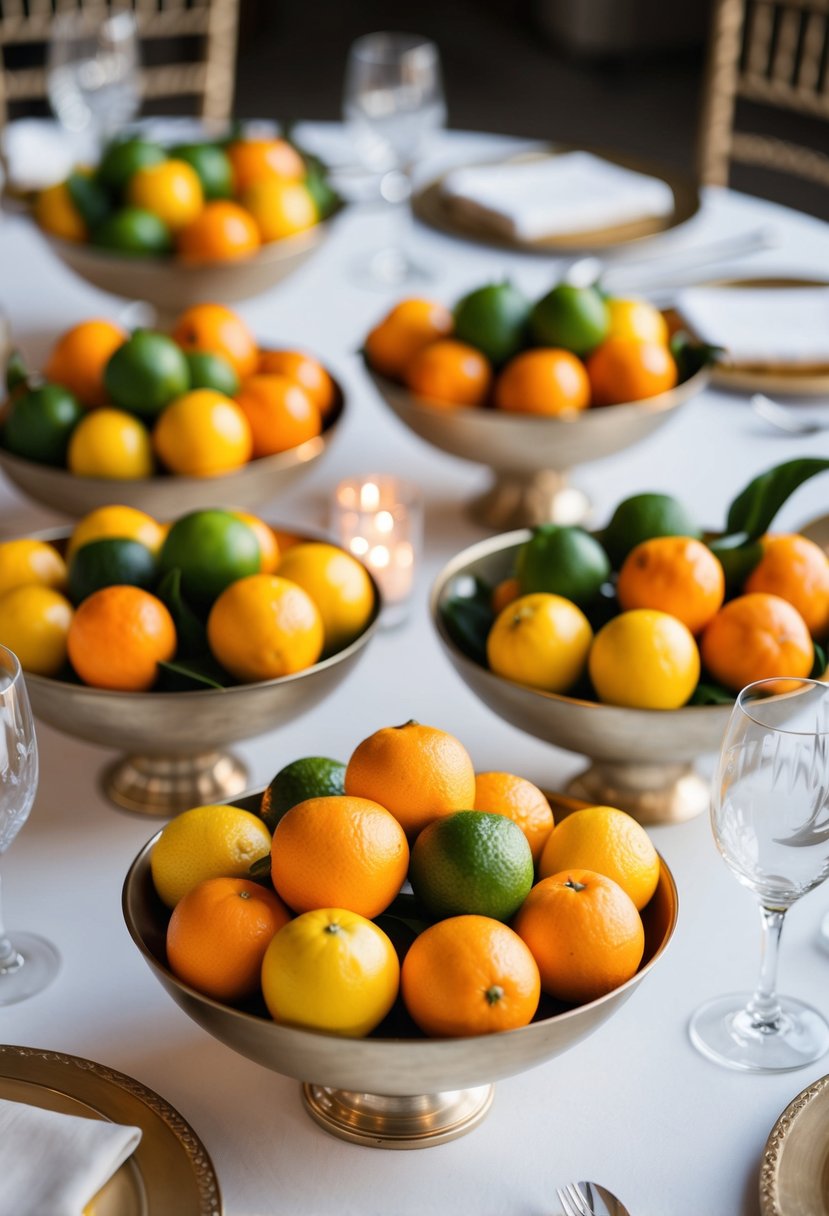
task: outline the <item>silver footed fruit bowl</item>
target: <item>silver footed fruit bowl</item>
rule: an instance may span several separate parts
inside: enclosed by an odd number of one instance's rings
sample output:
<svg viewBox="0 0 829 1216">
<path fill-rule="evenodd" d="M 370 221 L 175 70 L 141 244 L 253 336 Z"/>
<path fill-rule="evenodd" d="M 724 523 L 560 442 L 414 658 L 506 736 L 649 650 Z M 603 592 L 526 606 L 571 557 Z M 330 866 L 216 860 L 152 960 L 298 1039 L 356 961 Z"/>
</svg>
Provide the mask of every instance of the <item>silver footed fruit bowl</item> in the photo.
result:
<svg viewBox="0 0 829 1216">
<path fill-rule="evenodd" d="M 229 1047 L 267 1068 L 301 1081 L 306 1111 L 329 1133 L 366 1146 L 395 1149 L 421 1148 L 447 1141 L 471 1131 L 484 1117 L 492 1102 L 493 1082 L 535 1067 L 570 1048 L 604 1023 L 631 995 L 664 954 L 677 924 L 678 898 L 674 879 L 663 859 L 656 894 L 642 912 L 646 945 L 640 970 L 629 981 L 605 996 L 574 1009 L 544 998 L 534 1021 L 524 1028 L 476 1037 L 437 1040 L 421 1037 L 397 1006 L 371 1037 L 354 1039 L 277 1024 L 270 1019 L 263 1004 L 235 1008 L 202 995 L 175 977 L 167 966 L 165 940 L 169 912 L 156 895 L 151 876 L 150 855 L 158 834 L 144 846 L 130 868 L 123 888 L 122 909 L 130 935 L 153 973 L 174 1001 L 202 1028 Z M 238 803 L 250 811 L 258 808 L 258 795 Z"/>
<path fill-rule="evenodd" d="M 453 666 L 470 689 L 495 713 L 518 728 L 553 745 L 588 757 L 592 763 L 569 783 L 565 793 L 594 804 L 606 804 L 622 808 L 646 825 L 684 821 L 708 810 L 709 784 L 693 768 L 697 757 L 718 751 L 732 707 L 727 704 L 688 706 L 673 710 L 626 708 L 540 690 L 499 677 L 463 652 L 448 630 L 443 610 L 450 598 L 463 593 L 478 579 L 492 586 L 513 574 L 517 549 L 531 537 L 530 530 L 519 530 L 482 541 L 458 553 L 442 570 L 431 589 L 430 610 L 435 630 Z"/>
</svg>

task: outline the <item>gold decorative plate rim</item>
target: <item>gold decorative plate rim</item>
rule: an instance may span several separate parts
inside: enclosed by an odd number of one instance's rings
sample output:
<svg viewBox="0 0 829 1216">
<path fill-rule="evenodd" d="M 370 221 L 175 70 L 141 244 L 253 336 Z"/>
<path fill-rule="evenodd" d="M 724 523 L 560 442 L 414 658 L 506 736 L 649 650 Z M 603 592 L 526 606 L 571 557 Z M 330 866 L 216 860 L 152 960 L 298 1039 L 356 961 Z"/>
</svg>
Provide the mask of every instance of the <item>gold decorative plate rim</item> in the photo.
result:
<svg viewBox="0 0 829 1216">
<path fill-rule="evenodd" d="M 806 1210 L 799 1203 L 797 1207 L 788 1206 L 787 1194 L 781 1189 L 780 1170 L 787 1151 L 791 1152 L 792 1138 L 798 1137 L 798 1125 L 807 1110 L 813 1110 L 815 1103 L 829 1107 L 829 1074 L 818 1079 L 803 1090 L 790 1102 L 777 1119 L 768 1137 L 763 1154 L 760 1173 L 759 1188 L 761 1216 L 795 1216 Z M 829 1131 L 823 1138 L 822 1160 L 815 1160 L 815 1176 L 820 1178 L 826 1169 L 829 1156 Z M 827 1216 L 829 1212 L 829 1196 L 821 1189 L 820 1209 L 809 1209 L 811 1216 Z"/>
</svg>

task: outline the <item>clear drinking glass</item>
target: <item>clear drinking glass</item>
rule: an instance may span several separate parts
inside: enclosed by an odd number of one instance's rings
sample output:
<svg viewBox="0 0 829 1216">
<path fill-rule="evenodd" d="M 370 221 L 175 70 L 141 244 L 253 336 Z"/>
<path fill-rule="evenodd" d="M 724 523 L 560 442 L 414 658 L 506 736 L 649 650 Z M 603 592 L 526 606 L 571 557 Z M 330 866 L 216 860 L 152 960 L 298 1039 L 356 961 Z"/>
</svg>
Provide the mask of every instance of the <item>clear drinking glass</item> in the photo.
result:
<svg viewBox="0 0 829 1216">
<path fill-rule="evenodd" d="M 711 820 L 714 837 L 721 854 L 731 871 L 759 900 L 762 922 L 762 947 L 759 979 L 754 994 L 737 994 L 713 999 L 696 1011 L 689 1025 L 693 1045 L 714 1061 L 733 1068 L 759 1072 L 788 1071 L 816 1061 L 829 1050 L 829 1026 L 821 1013 L 796 999 L 776 994 L 776 976 L 780 937 L 786 910 L 799 898 L 829 877 L 829 686 L 819 681 L 787 678 L 753 683 L 739 693 L 726 731 L 713 784 Z"/>
<path fill-rule="evenodd" d="M 360 268 L 362 277 L 380 286 L 394 286 L 431 278 L 430 269 L 411 259 L 402 225 L 408 226 L 408 209 L 413 187 L 412 174 L 430 135 L 445 123 L 446 113 L 438 48 L 430 41 L 407 33 L 379 32 L 359 37 L 350 48 L 346 69 L 342 112 L 358 156 L 365 167 L 381 176 L 381 194 L 387 202 L 397 205 L 400 231 L 396 243 L 374 251 L 366 264 Z"/>
<path fill-rule="evenodd" d="M 140 106 L 140 50 L 135 16 L 129 11 L 120 11 L 107 16 L 105 10 L 68 10 L 54 15 L 47 55 L 47 92 L 52 110 L 63 127 L 72 134 L 91 133 L 99 145 L 109 139 L 135 116 Z"/>
<path fill-rule="evenodd" d="M 35 797 L 38 779 L 38 757 L 34 724 L 24 679 L 18 660 L 10 650 L 0 646 L 0 856 L 4 855 L 28 817 Z M 0 912 L 0 1006 L 16 1003 L 42 990 L 51 982 L 59 969 L 59 956 L 53 946 L 43 938 L 29 933 L 6 934 Z"/>
</svg>

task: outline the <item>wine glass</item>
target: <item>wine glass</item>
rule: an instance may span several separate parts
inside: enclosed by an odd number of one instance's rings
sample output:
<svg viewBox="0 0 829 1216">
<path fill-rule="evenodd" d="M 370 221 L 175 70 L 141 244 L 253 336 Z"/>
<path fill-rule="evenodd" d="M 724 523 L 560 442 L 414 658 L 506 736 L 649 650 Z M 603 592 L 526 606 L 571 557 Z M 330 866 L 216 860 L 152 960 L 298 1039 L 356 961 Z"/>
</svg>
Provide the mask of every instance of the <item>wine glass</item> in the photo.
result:
<svg viewBox="0 0 829 1216">
<path fill-rule="evenodd" d="M 404 223 L 413 189 L 413 173 L 417 161 L 422 155 L 429 135 L 445 124 L 446 114 L 438 49 L 433 42 L 411 34 L 392 32 L 379 32 L 359 37 L 351 46 L 347 61 L 342 112 L 357 154 L 367 169 L 380 175 L 380 194 L 389 203 L 395 204 Z M 377 286 L 395 286 L 432 278 L 430 269 L 413 260 L 406 247 L 406 233 L 401 230 L 395 243 L 375 251 L 361 268 L 361 277 Z"/>
<path fill-rule="evenodd" d="M 737 1069 L 759 1072 L 787 1071 L 812 1063 L 829 1051 L 829 1025 L 820 1012 L 796 999 L 777 995 L 776 978 L 779 944 L 785 913 L 796 900 L 829 877 L 829 685 L 810 679 L 781 678 L 753 683 L 739 693 L 727 727 L 713 784 L 711 820 L 715 841 L 725 861 L 740 882 L 754 892 L 760 903 L 763 936 L 759 980 L 754 993 L 718 997 L 699 1008 L 690 1022 L 691 1041 L 705 1055 L 720 1064 Z"/>
<path fill-rule="evenodd" d="M 140 53 L 136 20 L 131 11 L 120 11 L 107 16 L 100 10 L 84 10 L 74 9 L 55 14 L 47 54 L 47 91 L 51 107 L 61 125 L 72 135 L 90 134 L 99 147 L 134 117 L 140 106 Z"/>
<path fill-rule="evenodd" d="M 0 645 L 0 856 L 4 854 L 27 819 L 35 797 L 38 778 L 38 757 L 33 718 L 20 664 L 12 651 Z M 0 1006 L 12 1004 L 28 998 L 46 987 L 58 972 L 60 959 L 54 947 L 45 939 L 29 933 L 6 934 L 0 911 Z"/>
</svg>

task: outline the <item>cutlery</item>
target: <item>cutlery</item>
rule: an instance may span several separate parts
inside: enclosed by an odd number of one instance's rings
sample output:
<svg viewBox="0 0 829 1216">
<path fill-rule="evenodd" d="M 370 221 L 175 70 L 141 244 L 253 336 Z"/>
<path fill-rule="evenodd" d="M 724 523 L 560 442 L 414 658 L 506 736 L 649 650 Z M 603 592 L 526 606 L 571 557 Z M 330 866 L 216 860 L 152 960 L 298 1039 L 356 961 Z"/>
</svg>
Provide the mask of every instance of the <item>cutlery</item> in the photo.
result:
<svg viewBox="0 0 829 1216">
<path fill-rule="evenodd" d="M 829 418 L 825 415 L 805 418 L 796 414 L 763 394 L 753 394 L 750 403 L 752 408 L 757 415 L 771 425 L 787 433 L 804 436 L 817 433 L 829 427 Z"/>
<path fill-rule="evenodd" d="M 583 1181 L 568 1184 L 563 1188 L 556 1188 L 556 1194 L 564 1216 L 630 1216 L 629 1211 L 613 1193 L 595 1182 Z"/>
</svg>

